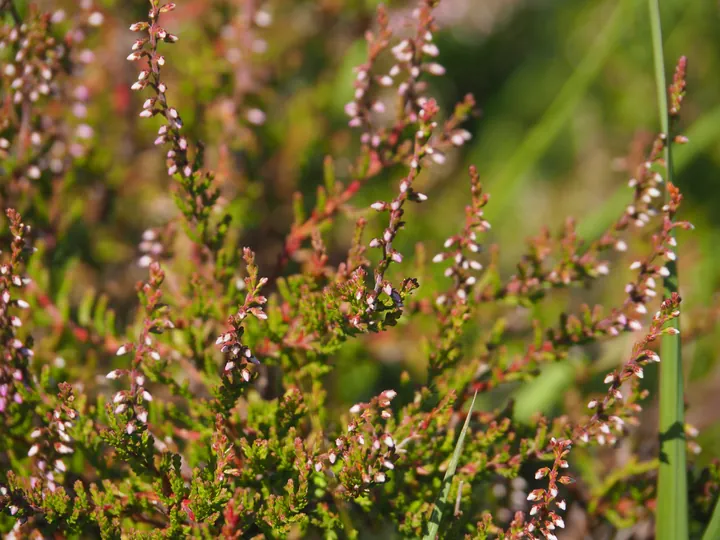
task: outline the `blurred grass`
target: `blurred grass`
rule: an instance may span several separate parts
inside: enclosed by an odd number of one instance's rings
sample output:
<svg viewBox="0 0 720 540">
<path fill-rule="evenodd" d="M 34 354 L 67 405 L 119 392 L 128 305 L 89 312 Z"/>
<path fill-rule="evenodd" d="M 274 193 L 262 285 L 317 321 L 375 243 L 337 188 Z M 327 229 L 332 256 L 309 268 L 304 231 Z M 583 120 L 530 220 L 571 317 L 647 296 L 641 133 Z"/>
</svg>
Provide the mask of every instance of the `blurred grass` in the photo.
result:
<svg viewBox="0 0 720 540">
<path fill-rule="evenodd" d="M 512 154 L 504 163 L 497 165 L 497 172 L 492 168 L 488 171 L 489 185 L 488 189 L 492 192 L 493 200 L 486 213 L 491 222 L 499 220 L 502 214 L 507 214 L 508 208 L 512 201 L 519 197 L 523 188 L 530 179 L 528 173 L 556 138 L 568 121 L 602 67 L 628 25 L 634 0 L 620 0 L 616 6 L 591 47 L 573 73 L 563 85 L 537 124 L 532 128 Z M 482 161 L 482 156 L 472 154 L 470 158 L 471 162 Z M 592 5 L 586 9 L 593 9 Z"/>
<path fill-rule="evenodd" d="M 462 453 L 465 438 L 473 411 L 477 394 L 476 392 L 470 404 L 463 427 L 460 433 L 446 472 L 444 476 L 441 491 L 435 503 L 427 530 L 427 534 L 423 536 L 423 540 L 435 540 L 438 534 L 439 528 L 445 514 L 451 505 L 448 500 L 451 486 L 460 457 Z"/>
</svg>

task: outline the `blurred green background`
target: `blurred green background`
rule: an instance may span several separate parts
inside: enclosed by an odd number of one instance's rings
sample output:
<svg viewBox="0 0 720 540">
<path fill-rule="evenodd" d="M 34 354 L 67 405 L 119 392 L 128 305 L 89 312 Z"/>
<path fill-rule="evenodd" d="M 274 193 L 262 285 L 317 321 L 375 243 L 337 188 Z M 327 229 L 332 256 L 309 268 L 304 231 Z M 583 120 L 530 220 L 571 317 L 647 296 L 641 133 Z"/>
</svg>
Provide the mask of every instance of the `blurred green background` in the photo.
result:
<svg viewBox="0 0 720 540">
<path fill-rule="evenodd" d="M 470 144 L 419 178 L 420 189 L 429 195 L 429 203 L 412 207 L 395 247 L 407 255 L 422 241 L 430 257 L 461 226 L 468 193 L 467 165 L 476 164 L 491 199 L 486 214 L 493 227 L 485 242 L 499 244 L 503 272 L 508 276 L 525 249 L 527 236 L 537 235 L 544 224 L 559 232 L 567 216 L 574 216 L 585 239 L 595 239 L 621 212 L 632 197 L 626 183 L 659 127 L 646 2 L 637 0 L 443 0 L 438 10 L 440 60 L 448 75 L 431 81 L 431 90 L 446 112 L 468 92 L 474 94 L 481 113 L 466 127 L 474 134 Z M 376 2 L 359 0 L 272 0 L 262 5 L 247 1 L 180 0 L 177 10 L 163 19 L 168 30 L 181 36 L 178 45 L 164 47 L 170 101 L 181 111 L 189 136 L 206 142 L 208 165 L 216 170 L 226 204 L 236 218 L 238 243 L 257 250 L 262 274 L 270 272 L 292 219 L 292 193 L 299 189 L 310 207 L 321 182 L 324 155 L 335 156 L 339 179 L 347 180 L 347 167 L 358 148 L 358 134 L 348 129 L 343 107 L 352 98 L 353 67 L 365 61 L 364 31 L 373 27 Z M 92 43 L 95 57 L 84 73 L 90 93 L 88 120 L 95 132 L 93 150 L 63 187 L 62 235 L 52 252 L 52 263 L 61 277 L 52 287 L 77 289 L 77 298 L 88 284 L 108 295 L 121 323 L 128 321 L 135 301 L 132 284 L 146 275 L 137 265 L 139 239 L 146 228 L 164 225 L 176 215 L 162 158 L 152 144 L 159 121 L 137 117 L 145 97 L 129 92 L 137 68 L 125 60 L 134 38 L 127 25 L 146 18 L 147 1 L 105 0 L 98 4 L 106 21 Z M 707 327 L 707 337 L 686 339 L 685 360 L 688 379 L 689 421 L 701 429 L 702 461 L 720 453 L 718 339 L 715 335 L 716 296 L 720 283 L 720 180 L 720 3 L 713 1 L 661 1 L 669 74 L 680 55 L 689 57 L 688 90 L 681 126 L 691 143 L 677 150 L 677 179 L 686 198 L 681 217 L 696 224 L 696 231 L 679 235 L 681 293 L 685 302 L 683 328 Z M 338 404 L 361 400 L 397 383 L 403 370 L 421 382 L 426 360 L 421 342 L 433 325 L 421 318 L 361 344 L 349 342 L 338 358 L 331 391 Z M 601 377 L 625 357 L 631 345 L 630 338 L 575 353 L 571 362 L 549 366 L 534 383 L 506 389 L 517 398 L 516 416 L 527 418 L 536 411 L 556 413 L 575 401 L 575 381 Z M 590 292 L 574 289 L 558 293 L 529 314 L 520 310 L 521 323 L 510 348 L 521 351 L 531 333 L 526 319 L 530 315 L 551 326 L 563 310 L 576 310 L 582 301 L 612 306 L 622 301 L 628 261 L 618 258 L 613 273 Z M 374 178 L 352 202 L 356 211 L 325 235 L 333 263 L 344 259 L 356 216 L 368 215 L 372 232 L 380 231 L 384 222 L 365 210 L 370 203 L 392 196 L 402 170 Z M 391 25 L 397 28 L 413 6 L 405 2 L 390 2 Z M 428 289 L 443 279 L 439 268 L 418 276 Z M 654 407 L 648 408 L 641 430 L 654 435 Z M 267 15 L 250 23 L 246 13 L 255 4 Z M 466 337 L 469 355 L 482 334 L 469 330 Z M 258 115 L 254 108 L 265 112 L 262 126 L 247 121 Z M 476 327 L 487 330 L 494 321 L 479 318 Z M 645 384 L 654 389 L 656 373 L 648 373 Z M 79 8 L 74 1 L 64 3 L 69 13 Z M 484 407 L 499 404 L 485 397 Z"/>
</svg>

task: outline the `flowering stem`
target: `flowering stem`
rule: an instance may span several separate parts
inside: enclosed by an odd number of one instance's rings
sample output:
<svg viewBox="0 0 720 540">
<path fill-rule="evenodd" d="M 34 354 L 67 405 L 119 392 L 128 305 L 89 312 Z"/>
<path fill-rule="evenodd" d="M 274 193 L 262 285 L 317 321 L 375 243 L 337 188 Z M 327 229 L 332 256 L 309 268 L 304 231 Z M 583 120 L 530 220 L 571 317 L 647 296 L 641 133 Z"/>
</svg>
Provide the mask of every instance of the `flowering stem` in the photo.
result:
<svg viewBox="0 0 720 540">
<path fill-rule="evenodd" d="M 684 415 L 683 378 L 681 356 L 681 344 L 679 332 L 663 334 L 660 371 L 659 406 L 660 460 L 656 516 L 656 532 L 659 539 L 683 540 L 688 538 L 688 506 L 686 466 L 686 443 L 684 435 Z M 664 65 L 659 0 L 648 0 L 652 36 L 655 74 L 661 129 L 665 137 L 664 152 L 667 184 L 672 182 L 672 161 L 670 123 Z M 678 291 L 677 267 L 675 261 L 670 260 L 667 265 L 670 274 L 664 280 L 665 298 Z M 679 331 L 679 318 L 674 318 L 667 325 Z"/>
</svg>

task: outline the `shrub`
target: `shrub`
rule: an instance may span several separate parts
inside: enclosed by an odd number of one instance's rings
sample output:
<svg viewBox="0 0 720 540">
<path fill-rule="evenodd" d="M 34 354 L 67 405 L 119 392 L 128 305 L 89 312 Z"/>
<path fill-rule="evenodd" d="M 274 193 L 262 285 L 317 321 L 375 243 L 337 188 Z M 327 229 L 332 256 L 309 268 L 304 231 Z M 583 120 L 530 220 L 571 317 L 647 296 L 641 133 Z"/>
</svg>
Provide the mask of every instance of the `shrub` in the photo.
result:
<svg viewBox="0 0 720 540">
<path fill-rule="evenodd" d="M 72 247 L 83 238 L 77 226 L 109 211 L 82 204 L 97 168 L 110 166 L 92 161 L 93 130 L 112 128 L 113 117 L 91 126 L 83 120 L 90 100 L 83 78 L 105 16 L 85 1 L 73 13 L 20 10 L 8 0 L 1 37 L 3 118 L 0 124 L 1 193 L 7 216 L 1 272 L 0 457 L 0 528 L 19 537 L 335 537 L 350 536 L 554 538 L 572 510 L 586 520 L 586 535 L 646 522 L 651 519 L 659 459 L 635 443 L 639 413 L 652 389 L 642 384 L 644 373 L 661 360 L 656 348 L 661 336 L 678 336 L 679 293 L 658 294 L 676 259 L 675 230 L 691 226 L 675 219 L 683 197 L 667 177 L 666 146 L 686 141 L 681 135 L 659 134 L 635 172 L 621 216 L 591 243 L 581 239 L 571 218 L 557 235 L 547 228 L 531 239 L 513 274 L 502 272 L 484 212 L 492 202 L 475 167 L 469 167 L 465 215 L 425 215 L 426 219 L 452 222 L 455 230 L 439 250 L 431 241 L 410 250 L 401 237 L 421 219 L 423 176 L 467 143 L 472 134 L 464 127 L 477 111 L 469 95 L 446 114 L 427 80 L 446 73 L 437 60 L 435 0 L 422 0 L 399 29 L 382 6 L 367 39 L 367 59 L 353 71 L 354 98 L 344 107 L 359 143 L 323 160 L 323 185 L 294 193 L 292 222 L 278 247 L 269 228 L 253 234 L 257 222 L 273 224 L 272 209 L 289 201 L 262 199 L 250 177 L 262 178 L 262 146 L 281 136 L 261 131 L 273 101 L 293 98 L 272 91 L 281 85 L 245 57 L 264 46 L 253 35 L 270 22 L 268 13 L 249 4 L 232 28 L 238 41 L 233 100 L 223 103 L 207 130 L 219 129 L 227 142 L 211 149 L 216 172 L 207 166 L 197 117 L 186 126 L 182 116 L 198 113 L 167 69 L 183 59 L 173 53 L 173 11 L 192 7 L 150 0 L 148 17 L 129 26 L 137 37 L 127 58 L 140 67 L 133 89 L 145 98 L 138 116 L 158 127 L 155 144 L 164 154 L 175 211 L 151 200 L 111 213 L 122 231 L 150 222 L 137 248 L 137 266 L 147 273 L 136 286 L 137 304 L 94 292 L 76 259 L 101 260 L 100 281 L 127 269 L 127 250 L 95 259 Z M 603 379 L 576 382 L 565 411 L 518 419 L 507 390 L 536 379 L 547 365 L 569 362 L 580 349 L 597 358 L 604 344 L 631 334 L 635 345 Z M 616 266 L 628 264 L 632 275 L 620 302 L 566 309 L 553 325 L 533 316 L 548 298 L 569 289 L 590 290 Z M 352 404 L 342 392 L 341 376 L 368 358 L 386 365 L 388 387 Z M 720 470 L 714 465 L 690 483 L 694 527 L 707 522 L 717 493 Z M 396 370 L 382 359 L 393 344 L 425 360 L 422 374 Z M 365 208 L 351 205 L 374 181 L 398 185 L 390 196 Z M 670 91 L 670 116 L 678 116 L 685 90 L 685 59 L 680 59 Z M 101 202 L 109 206 L 119 183 L 108 176 Z M 629 449 L 631 457 L 610 471 L 601 463 Z M 347 139 L 346 126 L 329 127 L 332 137 Z M 248 148 L 245 161 L 227 149 Z M 142 215 L 155 204 L 157 215 Z"/>
</svg>

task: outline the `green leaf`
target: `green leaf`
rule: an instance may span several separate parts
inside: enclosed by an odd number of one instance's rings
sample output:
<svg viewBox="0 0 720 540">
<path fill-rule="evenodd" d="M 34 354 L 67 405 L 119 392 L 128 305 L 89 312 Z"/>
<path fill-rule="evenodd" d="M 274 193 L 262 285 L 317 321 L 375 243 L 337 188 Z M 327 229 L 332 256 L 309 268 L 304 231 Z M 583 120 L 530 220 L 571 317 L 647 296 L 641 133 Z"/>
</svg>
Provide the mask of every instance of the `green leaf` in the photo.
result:
<svg viewBox="0 0 720 540">
<path fill-rule="evenodd" d="M 95 300 L 95 291 L 89 288 L 84 294 L 79 306 L 77 315 L 78 323 L 83 326 L 88 326 L 90 322 L 92 312 L 92 308 Z"/>
<path fill-rule="evenodd" d="M 335 192 L 336 182 L 335 164 L 331 156 L 326 156 L 324 163 L 324 183 L 327 193 L 332 194 Z"/>
<path fill-rule="evenodd" d="M 449 465 L 443 480 L 442 489 L 435 503 L 428 527 L 428 531 L 422 540 L 434 540 L 437 536 L 440 524 L 443 518 L 444 512 L 448 505 L 448 498 L 452 482 L 463 447 L 465 438 L 477 395 L 477 391 L 474 396 L 467 414 L 464 425 L 461 431 L 457 442 Z"/>
</svg>

